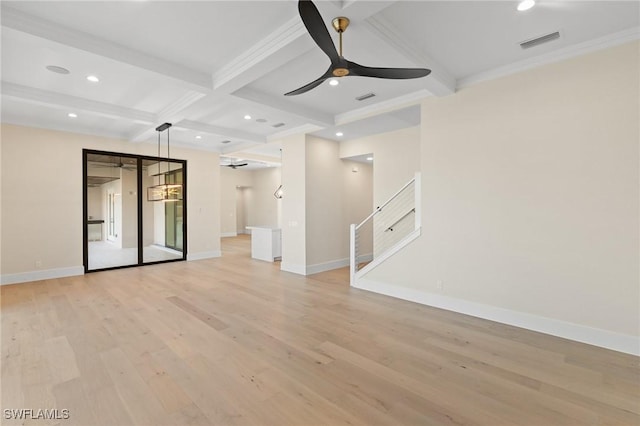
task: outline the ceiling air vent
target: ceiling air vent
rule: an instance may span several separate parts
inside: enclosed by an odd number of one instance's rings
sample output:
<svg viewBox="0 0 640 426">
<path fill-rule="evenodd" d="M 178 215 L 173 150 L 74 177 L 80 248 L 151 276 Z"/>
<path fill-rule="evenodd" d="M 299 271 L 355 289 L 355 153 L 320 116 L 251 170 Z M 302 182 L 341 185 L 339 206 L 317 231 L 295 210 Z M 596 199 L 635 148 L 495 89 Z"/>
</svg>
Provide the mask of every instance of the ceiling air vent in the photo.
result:
<svg viewBox="0 0 640 426">
<path fill-rule="evenodd" d="M 557 30 L 556 32 L 551 33 L 535 38 L 521 42 L 520 45 L 522 49 L 526 49 L 545 43 L 555 40 L 560 38 L 560 34 Z"/>
<path fill-rule="evenodd" d="M 277 128 L 281 127 L 285 125 L 285 123 L 281 123 L 283 122 L 272 125 L 272 127 Z"/>
<path fill-rule="evenodd" d="M 227 144 L 232 142 L 229 140 L 224 140 L 220 142 L 223 144 Z"/>
<path fill-rule="evenodd" d="M 363 101 L 365 100 L 373 97 L 377 95 L 374 93 L 369 93 L 362 95 L 355 98 L 355 99 L 359 101 Z"/>
</svg>

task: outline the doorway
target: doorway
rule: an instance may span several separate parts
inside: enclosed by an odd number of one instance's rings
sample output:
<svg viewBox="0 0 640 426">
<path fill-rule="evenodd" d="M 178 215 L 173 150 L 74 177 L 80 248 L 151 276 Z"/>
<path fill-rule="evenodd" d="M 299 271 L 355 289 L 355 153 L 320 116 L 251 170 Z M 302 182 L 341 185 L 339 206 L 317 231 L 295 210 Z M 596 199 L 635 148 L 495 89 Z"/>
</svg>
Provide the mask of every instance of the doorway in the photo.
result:
<svg viewBox="0 0 640 426">
<path fill-rule="evenodd" d="M 86 272 L 174 261 L 186 260 L 186 161 L 101 151 L 83 150 L 84 267 Z M 170 188 L 173 196 L 158 199 L 150 194 L 157 194 L 158 189 Z"/>
</svg>

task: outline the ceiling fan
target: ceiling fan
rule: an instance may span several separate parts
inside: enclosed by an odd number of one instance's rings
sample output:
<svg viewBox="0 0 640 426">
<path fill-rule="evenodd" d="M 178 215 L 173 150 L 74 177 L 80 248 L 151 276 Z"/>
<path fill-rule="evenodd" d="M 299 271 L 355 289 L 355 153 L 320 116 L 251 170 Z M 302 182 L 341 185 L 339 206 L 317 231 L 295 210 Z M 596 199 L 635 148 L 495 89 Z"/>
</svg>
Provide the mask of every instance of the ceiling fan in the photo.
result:
<svg viewBox="0 0 640 426">
<path fill-rule="evenodd" d="M 307 30 L 315 42 L 330 59 L 331 64 L 326 72 L 319 78 L 297 89 L 285 94 L 285 96 L 290 96 L 302 94 L 318 86 L 327 79 L 334 77 L 357 76 L 390 79 L 409 79 L 425 77 L 430 74 L 431 70 L 422 68 L 380 68 L 363 66 L 347 60 L 342 53 L 342 36 L 351 21 L 345 17 L 337 17 L 332 20 L 332 25 L 339 35 L 339 54 L 318 10 L 311 0 L 299 0 L 298 7 L 300 16 Z"/>
<path fill-rule="evenodd" d="M 119 158 L 118 163 L 104 163 L 98 162 L 92 163 L 92 167 L 101 168 L 120 168 L 128 170 L 136 170 L 138 165 L 134 164 L 126 164 L 121 161 Z"/>
<path fill-rule="evenodd" d="M 248 164 L 245 160 L 245 162 L 236 163 L 234 160 L 230 159 L 229 158 L 230 163 L 228 164 L 223 164 L 220 166 L 229 167 L 235 169 L 239 167 L 247 166 Z"/>
</svg>

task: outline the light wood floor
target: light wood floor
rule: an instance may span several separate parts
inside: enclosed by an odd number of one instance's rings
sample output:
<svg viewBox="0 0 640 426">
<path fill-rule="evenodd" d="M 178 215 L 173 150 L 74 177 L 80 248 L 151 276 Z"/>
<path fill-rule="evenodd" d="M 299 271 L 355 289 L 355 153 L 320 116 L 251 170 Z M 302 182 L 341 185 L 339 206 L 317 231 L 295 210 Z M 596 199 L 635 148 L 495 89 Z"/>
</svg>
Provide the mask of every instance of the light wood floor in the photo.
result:
<svg viewBox="0 0 640 426">
<path fill-rule="evenodd" d="M 445 425 L 449 424 L 516 425 L 640 425 L 639 358 L 349 288 L 347 270 L 304 277 L 280 272 L 278 265 L 249 259 L 248 237 L 224 239 L 223 258 L 96 273 L 77 277 L 1 287 L 2 351 L 2 408 L 68 408 L 70 420 L 33 420 L 24 424 L 97 425 Z M 3 420 L 3 424 L 22 424 L 22 421 Z"/>
</svg>

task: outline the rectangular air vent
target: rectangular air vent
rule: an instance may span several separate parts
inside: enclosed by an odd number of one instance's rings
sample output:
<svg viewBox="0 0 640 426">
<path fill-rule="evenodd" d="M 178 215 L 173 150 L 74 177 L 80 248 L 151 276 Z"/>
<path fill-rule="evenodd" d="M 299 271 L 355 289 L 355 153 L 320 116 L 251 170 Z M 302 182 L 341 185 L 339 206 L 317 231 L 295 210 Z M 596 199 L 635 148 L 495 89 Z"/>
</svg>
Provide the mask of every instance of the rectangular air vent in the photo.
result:
<svg viewBox="0 0 640 426">
<path fill-rule="evenodd" d="M 232 142 L 229 140 L 224 140 L 220 142 L 223 144 L 227 144 Z"/>
<path fill-rule="evenodd" d="M 278 123 L 273 125 L 272 126 L 272 127 L 277 128 L 281 127 L 285 125 L 285 123 Z"/>
<path fill-rule="evenodd" d="M 528 40 L 521 42 L 520 45 L 522 49 L 526 49 L 545 43 L 555 40 L 560 38 L 560 34 L 558 31 L 551 33 L 538 37 Z"/>
<path fill-rule="evenodd" d="M 362 95 L 355 98 L 356 100 L 361 101 L 371 98 L 377 95 L 374 94 L 376 93 L 368 93 L 363 95 Z"/>
</svg>

